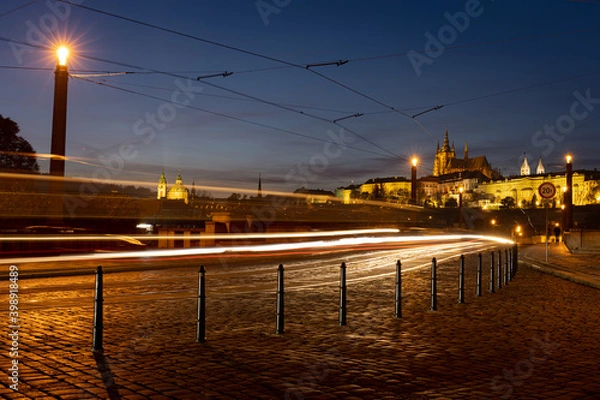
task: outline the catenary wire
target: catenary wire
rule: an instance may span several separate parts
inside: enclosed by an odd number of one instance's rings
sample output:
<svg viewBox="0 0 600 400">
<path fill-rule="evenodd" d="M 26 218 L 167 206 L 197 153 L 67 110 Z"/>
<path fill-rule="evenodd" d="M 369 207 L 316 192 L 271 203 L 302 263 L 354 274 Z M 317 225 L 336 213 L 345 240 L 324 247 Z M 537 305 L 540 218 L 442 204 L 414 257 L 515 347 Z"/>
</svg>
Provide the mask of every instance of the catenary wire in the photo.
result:
<svg viewBox="0 0 600 400">
<path fill-rule="evenodd" d="M 277 127 L 270 125 L 248 120 L 223 113 L 213 111 L 199 107 L 177 103 L 174 103 L 180 106 L 228 119 L 276 131 L 325 143 L 335 144 L 335 142 L 328 140 Z M 86 82 L 103 86 L 128 93 L 164 102 L 173 103 L 173 101 L 162 97 L 151 95 L 105 83 L 99 82 L 84 78 L 75 78 Z M 346 147 L 355 150 L 381 156 L 388 157 L 380 153 L 369 150 L 343 144 Z"/>
<path fill-rule="evenodd" d="M 17 7 L 13 9 L 0 14 L 0 18 L 4 17 L 15 12 L 25 8 L 37 2 L 37 0 L 33 0 L 23 5 Z"/>
</svg>

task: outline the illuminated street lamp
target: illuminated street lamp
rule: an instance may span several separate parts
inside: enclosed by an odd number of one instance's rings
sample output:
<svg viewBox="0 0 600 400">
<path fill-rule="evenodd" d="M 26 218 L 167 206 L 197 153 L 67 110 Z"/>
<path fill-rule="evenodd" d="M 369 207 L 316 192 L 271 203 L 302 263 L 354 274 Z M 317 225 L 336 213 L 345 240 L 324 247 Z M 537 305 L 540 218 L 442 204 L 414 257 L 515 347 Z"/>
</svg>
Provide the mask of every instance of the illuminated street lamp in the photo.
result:
<svg viewBox="0 0 600 400">
<path fill-rule="evenodd" d="M 417 176 L 417 172 L 418 158 L 414 157 L 413 157 L 411 161 L 412 164 L 411 169 L 411 192 L 410 203 L 413 204 L 417 204 L 417 181 L 416 183 Z"/>
<path fill-rule="evenodd" d="M 53 113 L 49 173 L 51 177 L 49 190 L 50 195 L 49 224 L 62 225 L 64 212 L 62 196 L 65 190 L 64 184 L 65 168 L 66 132 L 67 108 L 68 71 L 67 62 L 69 51 L 67 47 L 62 46 L 57 49 L 56 55 L 58 59 L 58 63 L 56 67 L 55 74 L 54 102 Z"/>
<path fill-rule="evenodd" d="M 572 187 L 573 189 L 572 180 L 573 171 L 572 168 L 572 157 L 570 154 L 566 156 L 566 186 L 565 190 L 563 203 L 565 207 L 564 216 L 563 230 L 568 232 L 572 228 L 573 220 L 573 198 Z"/>
<path fill-rule="evenodd" d="M 50 169 L 50 175 L 55 176 L 64 177 L 65 169 L 66 128 L 67 106 L 68 73 L 67 62 L 69 51 L 67 47 L 61 45 L 57 50 L 58 63 L 56 67 L 55 75 L 54 103 L 52 129 Z"/>
</svg>

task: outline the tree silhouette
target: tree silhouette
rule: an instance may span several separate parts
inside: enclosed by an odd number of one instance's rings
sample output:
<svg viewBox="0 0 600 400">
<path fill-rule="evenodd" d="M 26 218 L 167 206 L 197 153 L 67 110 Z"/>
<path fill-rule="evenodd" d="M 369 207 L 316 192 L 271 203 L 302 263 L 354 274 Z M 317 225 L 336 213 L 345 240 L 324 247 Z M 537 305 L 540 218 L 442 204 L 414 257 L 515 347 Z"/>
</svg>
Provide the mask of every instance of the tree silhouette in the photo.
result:
<svg viewBox="0 0 600 400">
<path fill-rule="evenodd" d="M 39 172 L 39 166 L 37 162 L 36 154 L 31 145 L 27 140 L 18 135 L 20 131 L 18 124 L 9 118 L 4 118 L 0 113 L 0 170 L 4 172 L 8 170 L 22 172 Z"/>
</svg>

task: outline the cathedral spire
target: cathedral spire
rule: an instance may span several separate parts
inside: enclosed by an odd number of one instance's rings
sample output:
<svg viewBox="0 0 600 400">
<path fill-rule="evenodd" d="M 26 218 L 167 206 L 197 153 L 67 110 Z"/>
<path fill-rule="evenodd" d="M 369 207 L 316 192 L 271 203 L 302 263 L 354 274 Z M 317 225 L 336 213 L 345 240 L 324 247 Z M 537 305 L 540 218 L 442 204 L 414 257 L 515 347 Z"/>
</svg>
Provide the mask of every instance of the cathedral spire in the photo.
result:
<svg viewBox="0 0 600 400">
<path fill-rule="evenodd" d="M 540 156 L 539 161 L 536 170 L 536 174 L 541 175 L 545 174 L 545 168 L 542 162 L 542 158 Z"/>
<path fill-rule="evenodd" d="M 441 150 L 445 151 L 449 151 L 450 150 L 449 143 L 448 131 L 448 127 L 446 127 L 445 135 L 444 140 L 443 149 Z"/>
<path fill-rule="evenodd" d="M 464 152 L 464 159 L 467 160 L 468 160 L 468 141 L 465 141 Z"/>
<path fill-rule="evenodd" d="M 522 162 L 521 171 L 521 176 L 531 175 L 530 174 L 530 167 L 529 167 L 526 154 L 524 152 L 523 164 Z"/>
</svg>

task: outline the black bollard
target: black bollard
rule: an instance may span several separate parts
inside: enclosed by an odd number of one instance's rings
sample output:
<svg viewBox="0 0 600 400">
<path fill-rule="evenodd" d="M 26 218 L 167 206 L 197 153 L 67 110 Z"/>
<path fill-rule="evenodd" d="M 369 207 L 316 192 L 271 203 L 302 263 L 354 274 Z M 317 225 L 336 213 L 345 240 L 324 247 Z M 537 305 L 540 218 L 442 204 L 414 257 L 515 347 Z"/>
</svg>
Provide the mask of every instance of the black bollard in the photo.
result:
<svg viewBox="0 0 600 400">
<path fill-rule="evenodd" d="M 465 301 L 464 300 L 464 282 L 465 278 L 464 261 L 464 255 L 461 255 L 460 258 L 459 271 L 458 292 L 458 303 L 462 305 Z"/>
<path fill-rule="evenodd" d="M 95 293 L 94 308 L 93 331 L 93 344 L 92 351 L 97 352 L 103 352 L 103 271 L 101 266 L 98 266 L 96 270 L 96 280 Z"/>
<path fill-rule="evenodd" d="M 347 323 L 346 316 L 347 312 L 346 285 L 346 267 L 345 263 L 342 263 L 340 269 L 340 290 L 339 313 L 339 326 L 345 326 Z"/>
<path fill-rule="evenodd" d="M 199 271 L 198 286 L 197 321 L 196 342 L 205 342 L 206 322 L 206 309 L 205 304 L 206 300 L 205 287 L 205 277 L 206 275 L 205 268 L 202 264 Z"/>
<path fill-rule="evenodd" d="M 398 318 L 402 317 L 402 303 L 401 305 L 402 297 L 402 285 L 401 266 L 401 262 L 399 259 L 396 264 L 396 274 L 395 297 L 395 317 Z"/>
<path fill-rule="evenodd" d="M 512 281 L 513 271 L 513 257 L 514 255 L 512 247 L 508 250 L 509 264 L 508 280 L 511 281 Z"/>
<path fill-rule="evenodd" d="M 516 243 L 513 248 L 513 279 L 514 277 L 518 271 L 518 246 Z"/>
<path fill-rule="evenodd" d="M 277 324 L 276 333 L 279 334 L 284 334 L 284 269 L 281 263 L 278 268 L 278 272 L 277 277 L 278 277 L 277 284 L 277 321 L 276 319 Z"/>
<path fill-rule="evenodd" d="M 478 264 L 476 276 L 476 294 L 477 298 L 482 296 L 482 255 L 480 252 L 478 255 Z"/>
<path fill-rule="evenodd" d="M 497 286 L 499 289 L 502 288 L 502 254 L 501 250 L 498 250 L 498 258 L 497 277 Z"/>
<path fill-rule="evenodd" d="M 508 249 L 505 249 L 505 253 L 504 266 L 505 264 L 504 271 L 504 284 L 505 286 L 508 285 L 509 281 L 509 253 Z"/>
<path fill-rule="evenodd" d="M 432 260 L 431 281 L 431 310 L 436 312 L 437 308 L 437 262 L 435 256 Z"/>
<path fill-rule="evenodd" d="M 490 293 L 494 293 L 495 291 L 495 285 L 494 278 L 495 280 L 494 271 L 495 266 L 494 259 L 494 251 L 491 252 L 490 271 L 490 280 L 489 291 Z"/>
</svg>

